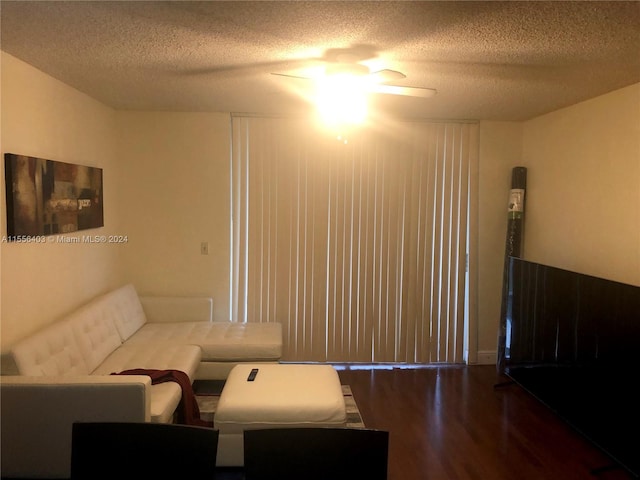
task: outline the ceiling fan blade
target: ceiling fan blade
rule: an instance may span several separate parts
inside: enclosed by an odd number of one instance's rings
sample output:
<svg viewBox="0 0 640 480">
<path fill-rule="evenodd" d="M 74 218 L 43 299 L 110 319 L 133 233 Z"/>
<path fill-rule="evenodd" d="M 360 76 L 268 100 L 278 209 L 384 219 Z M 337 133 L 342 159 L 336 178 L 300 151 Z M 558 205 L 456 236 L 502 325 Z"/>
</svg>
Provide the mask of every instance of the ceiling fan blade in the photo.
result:
<svg viewBox="0 0 640 480">
<path fill-rule="evenodd" d="M 299 58 L 256 62 L 245 64 L 224 64 L 201 68 L 188 70 L 184 72 L 191 75 L 216 75 L 231 74 L 236 75 L 261 73 L 267 70 L 277 69 L 290 70 L 323 63 L 323 59 L 312 57 L 307 58 Z"/>
<path fill-rule="evenodd" d="M 272 72 L 271 75 L 286 77 L 290 78 L 308 80 L 312 80 L 312 78 L 303 76 L 287 74 L 282 73 L 278 73 Z"/>
<path fill-rule="evenodd" d="M 375 93 L 390 94 L 396 95 L 417 97 L 424 98 L 428 98 L 433 96 L 437 93 L 435 89 L 416 87 L 409 87 L 393 85 L 387 85 L 377 84 L 371 86 L 370 90 Z"/>
<path fill-rule="evenodd" d="M 370 73 L 370 78 L 374 81 L 378 83 L 388 83 L 394 81 L 400 80 L 406 78 L 404 74 L 398 71 L 387 69 L 377 71 Z"/>
</svg>

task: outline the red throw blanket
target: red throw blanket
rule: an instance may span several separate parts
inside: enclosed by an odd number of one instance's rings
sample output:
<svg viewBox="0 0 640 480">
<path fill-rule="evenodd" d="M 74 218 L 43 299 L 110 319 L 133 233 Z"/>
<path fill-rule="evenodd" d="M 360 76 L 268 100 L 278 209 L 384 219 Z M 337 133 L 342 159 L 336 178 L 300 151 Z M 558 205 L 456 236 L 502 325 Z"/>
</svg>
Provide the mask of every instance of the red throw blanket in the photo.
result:
<svg viewBox="0 0 640 480">
<path fill-rule="evenodd" d="M 151 384 L 156 384 L 171 381 L 178 383 L 182 391 L 182 396 L 177 409 L 177 423 L 196 426 L 213 427 L 213 423 L 205 421 L 200 418 L 200 412 L 190 379 L 185 372 L 177 370 L 134 369 L 130 369 L 116 373 L 112 373 L 112 375 L 145 375 L 151 377 Z"/>
</svg>

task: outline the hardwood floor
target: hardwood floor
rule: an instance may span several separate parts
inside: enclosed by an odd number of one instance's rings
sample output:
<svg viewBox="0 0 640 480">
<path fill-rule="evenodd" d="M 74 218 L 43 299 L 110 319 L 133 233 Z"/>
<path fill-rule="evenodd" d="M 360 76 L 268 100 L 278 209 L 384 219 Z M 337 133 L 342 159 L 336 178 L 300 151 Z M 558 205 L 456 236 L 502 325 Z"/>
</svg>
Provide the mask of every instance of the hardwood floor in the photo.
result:
<svg viewBox="0 0 640 480">
<path fill-rule="evenodd" d="M 618 480 L 634 478 L 614 464 L 612 460 L 520 387 L 514 384 L 499 386 L 508 379 L 498 375 L 495 366 L 448 366 L 411 369 L 366 369 L 337 365 L 342 383 L 350 385 L 366 427 L 390 431 L 389 464 L 389 480 L 520 480 L 547 479 L 576 480 L 587 479 Z"/>
<path fill-rule="evenodd" d="M 342 383 L 350 386 L 366 427 L 385 430 L 390 433 L 388 480 L 626 480 L 634 478 L 613 463 L 611 459 L 516 384 L 502 385 L 507 379 L 498 375 L 495 366 L 447 366 L 416 368 L 378 368 L 335 365 Z M 219 468 L 215 480 L 244 480 L 242 468 Z"/>
</svg>

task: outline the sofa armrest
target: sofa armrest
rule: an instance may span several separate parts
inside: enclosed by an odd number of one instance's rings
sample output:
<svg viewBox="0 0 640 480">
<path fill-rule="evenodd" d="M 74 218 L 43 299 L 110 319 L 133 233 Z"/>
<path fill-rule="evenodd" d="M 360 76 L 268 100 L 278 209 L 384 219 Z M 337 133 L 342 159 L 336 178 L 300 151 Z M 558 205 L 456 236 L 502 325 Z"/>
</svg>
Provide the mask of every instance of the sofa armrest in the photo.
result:
<svg viewBox="0 0 640 480">
<path fill-rule="evenodd" d="M 213 318 L 213 301 L 211 297 L 183 297 L 161 296 L 141 296 L 140 300 L 148 322 L 182 322 L 205 321 L 211 322 Z"/>
<path fill-rule="evenodd" d="M 76 422 L 97 421 L 148 422 L 150 418 L 151 381 L 149 376 L 108 376 L 89 375 L 81 376 L 39 377 L 17 376 L 0 376 L 0 441 L 2 445 L 0 467 L 2 477 L 33 478 L 70 478 L 70 472 L 72 423 Z"/>
</svg>

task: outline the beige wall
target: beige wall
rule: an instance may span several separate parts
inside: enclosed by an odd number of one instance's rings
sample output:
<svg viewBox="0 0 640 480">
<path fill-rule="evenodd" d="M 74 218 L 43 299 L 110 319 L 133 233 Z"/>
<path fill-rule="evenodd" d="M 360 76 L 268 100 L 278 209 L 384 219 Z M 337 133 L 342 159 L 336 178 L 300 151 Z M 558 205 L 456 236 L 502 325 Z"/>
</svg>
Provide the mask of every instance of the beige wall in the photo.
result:
<svg viewBox="0 0 640 480">
<path fill-rule="evenodd" d="M 134 284 L 140 294 L 212 296 L 214 300 L 214 319 L 229 320 L 230 197 L 229 184 L 230 119 L 228 114 L 216 113 L 166 113 L 120 112 L 118 116 L 118 158 L 122 168 L 118 179 L 119 195 L 123 206 L 121 234 L 127 235 L 129 241 L 123 250 L 122 260 L 126 278 Z M 209 242 L 209 255 L 201 255 L 201 242 Z"/>
<path fill-rule="evenodd" d="M 636 84 L 561 110 L 542 116 L 525 123 L 523 127 L 523 165 L 528 167 L 524 257 L 530 260 L 640 286 L 640 84 Z"/>
<path fill-rule="evenodd" d="M 523 254 L 525 259 L 640 286 L 640 83 L 522 123 L 481 122 L 480 141 L 479 189 L 478 336 L 478 363 L 494 363 L 497 346 L 506 228 L 506 212 L 512 167 L 519 166 L 527 167 L 527 181 Z"/>
<path fill-rule="evenodd" d="M 115 112 L 87 96 L 50 77 L 7 54 L 2 53 L 1 153 L 13 153 L 103 168 L 105 227 L 84 232 L 93 235 L 105 235 L 117 231 L 117 197 L 115 193 Z M 120 280 L 118 256 L 121 252 L 119 246 L 100 244 L 62 244 L 51 240 L 46 244 L 23 244 L 3 242 L 0 246 L 1 256 L 0 295 L 1 299 L 0 342 L 3 351 L 17 340 L 47 324 L 91 298 L 117 285 Z M 6 235 L 4 172 L 3 167 L 0 198 L 1 235 Z"/>
<path fill-rule="evenodd" d="M 498 329 L 501 311 L 500 311 L 507 222 L 507 205 L 511 183 L 511 174 L 513 167 L 520 165 L 522 146 L 522 124 L 518 122 L 481 122 L 480 129 L 478 196 L 478 299 L 478 332 L 477 337 L 478 363 L 491 364 L 496 362 Z"/>
</svg>

